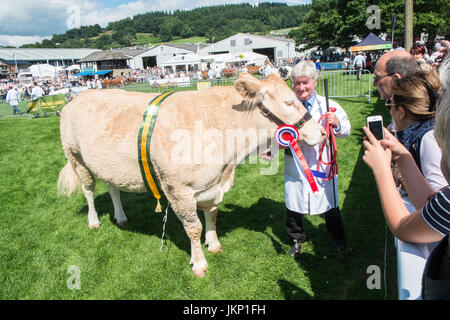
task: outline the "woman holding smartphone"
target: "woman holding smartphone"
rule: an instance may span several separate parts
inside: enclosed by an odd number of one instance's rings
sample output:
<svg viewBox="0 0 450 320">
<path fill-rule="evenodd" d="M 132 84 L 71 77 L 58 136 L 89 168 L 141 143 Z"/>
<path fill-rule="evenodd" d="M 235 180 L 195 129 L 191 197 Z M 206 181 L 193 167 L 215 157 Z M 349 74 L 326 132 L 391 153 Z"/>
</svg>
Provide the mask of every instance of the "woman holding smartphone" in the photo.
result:
<svg viewBox="0 0 450 320">
<path fill-rule="evenodd" d="M 445 179 L 440 170 L 441 151 L 434 137 L 434 132 L 436 104 L 439 96 L 441 85 L 438 75 L 433 71 L 431 72 L 419 71 L 414 73 L 393 81 L 391 99 L 387 101 L 386 106 L 389 110 L 393 120 L 395 130 L 395 135 L 400 142 L 407 148 L 412 155 L 419 169 L 422 173 L 428 183 L 435 192 L 447 184 Z M 404 192 L 406 190 L 400 190 L 408 206 L 410 203 Z M 410 211 L 414 211 L 413 207 Z"/>
<path fill-rule="evenodd" d="M 418 167 L 415 160 L 407 148 L 396 139 L 388 130 L 384 130 L 384 139 L 380 141 L 375 138 L 368 128 L 363 127 L 367 137 L 364 142 L 365 152 L 363 159 L 372 170 L 376 181 L 383 211 L 388 225 L 392 233 L 401 240 L 414 243 L 427 243 L 441 241 L 429 258 L 424 272 L 423 293 L 425 299 L 433 298 L 450 299 L 450 248 L 448 235 L 450 231 L 450 189 L 448 185 L 436 192 L 428 184 Z M 436 118 L 435 135 L 438 144 L 442 151 L 442 158 L 440 162 L 440 168 L 448 184 L 450 180 L 450 92 L 446 90 L 438 103 Z M 397 163 L 409 196 L 413 204 L 417 209 L 414 213 L 409 212 L 396 189 L 391 170 L 391 163 L 392 159 Z"/>
</svg>

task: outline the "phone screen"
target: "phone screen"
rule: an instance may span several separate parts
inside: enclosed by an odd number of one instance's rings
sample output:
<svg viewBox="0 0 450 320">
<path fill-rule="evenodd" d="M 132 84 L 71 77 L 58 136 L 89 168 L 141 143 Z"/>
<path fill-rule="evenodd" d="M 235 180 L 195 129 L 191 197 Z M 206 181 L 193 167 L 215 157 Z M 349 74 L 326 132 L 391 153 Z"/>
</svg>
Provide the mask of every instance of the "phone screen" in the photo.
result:
<svg viewBox="0 0 450 320">
<path fill-rule="evenodd" d="M 382 121 L 371 121 L 368 123 L 369 127 L 369 128 L 372 133 L 377 139 L 378 140 L 382 140 L 384 137 L 383 132 L 383 128 Z"/>
</svg>

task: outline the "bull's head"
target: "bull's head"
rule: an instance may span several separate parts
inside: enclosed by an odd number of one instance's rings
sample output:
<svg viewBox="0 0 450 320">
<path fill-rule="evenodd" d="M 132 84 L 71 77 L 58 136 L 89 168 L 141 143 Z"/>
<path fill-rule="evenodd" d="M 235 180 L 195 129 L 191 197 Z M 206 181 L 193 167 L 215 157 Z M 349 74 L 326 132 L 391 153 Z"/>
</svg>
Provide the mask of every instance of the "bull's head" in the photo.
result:
<svg viewBox="0 0 450 320">
<path fill-rule="evenodd" d="M 274 115 L 286 124 L 296 124 L 300 120 L 305 118 L 307 111 L 297 98 L 295 94 L 283 80 L 279 76 L 272 74 L 268 76 L 265 80 L 261 81 L 247 73 L 242 73 L 235 84 L 236 90 L 245 98 L 246 104 L 252 108 L 257 108 L 258 104 L 269 110 Z M 308 145 L 315 145 L 323 141 L 325 134 L 322 128 L 311 117 L 306 121 L 299 127 L 299 142 Z M 269 121 L 273 122 L 272 128 L 276 128 L 279 124 L 273 121 L 273 117 L 266 117 Z"/>
</svg>

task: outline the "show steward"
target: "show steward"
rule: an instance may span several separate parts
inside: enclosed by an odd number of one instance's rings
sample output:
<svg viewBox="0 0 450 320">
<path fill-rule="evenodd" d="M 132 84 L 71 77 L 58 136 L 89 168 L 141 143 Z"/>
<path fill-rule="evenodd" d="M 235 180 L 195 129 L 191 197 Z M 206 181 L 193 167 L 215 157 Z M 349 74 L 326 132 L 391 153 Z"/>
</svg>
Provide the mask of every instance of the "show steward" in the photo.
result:
<svg viewBox="0 0 450 320">
<path fill-rule="evenodd" d="M 293 157 L 289 155 L 285 159 L 285 177 L 286 199 L 286 206 L 290 209 L 299 212 L 313 214 L 320 214 L 338 205 L 334 203 L 332 182 L 321 179 L 316 179 L 320 192 L 313 194 L 304 175 L 300 174 L 295 164 Z M 318 95 L 315 91 L 317 79 L 313 72 L 310 76 L 303 76 L 297 77 L 294 73 L 292 80 L 295 92 L 299 101 L 313 101 L 313 106 L 308 106 L 308 110 L 315 122 L 319 122 L 319 120 L 324 114 L 328 114 L 330 118 L 330 123 L 337 138 L 346 137 L 350 135 L 351 125 L 346 113 L 342 107 L 335 101 L 329 99 L 330 110 L 335 109 L 335 111 L 327 113 L 325 97 Z M 310 168 L 317 171 L 324 172 L 329 168 L 322 163 L 320 167 L 317 166 L 320 152 L 320 145 L 311 146 L 303 145 L 301 148 Z M 329 162 L 328 154 L 323 153 L 324 162 Z M 322 118 L 320 125 L 324 126 L 325 122 L 325 118 Z M 337 186 L 337 175 L 332 179 L 335 179 L 335 186 Z"/>
<path fill-rule="evenodd" d="M 252 153 L 267 149 L 274 139 L 273 133 L 281 122 L 298 126 L 300 144 L 315 145 L 323 141 L 323 132 L 316 122 L 310 119 L 293 92 L 280 77 L 270 74 L 263 82 L 246 73 L 242 73 L 233 87 L 213 87 L 201 91 L 181 92 L 160 95 L 125 91 L 120 89 L 85 91 L 69 103 L 61 112 L 61 141 L 68 162 L 61 171 L 58 181 L 58 191 L 69 195 L 78 188 L 82 189 L 88 203 L 89 228 L 98 228 L 100 224 L 94 204 L 95 176 L 108 185 L 114 206 L 114 217 L 118 224 L 126 223 L 127 219 L 120 200 L 120 191 L 141 193 L 148 192 L 140 161 L 146 162 L 145 172 L 154 171 L 152 177 L 159 192 L 168 202 L 161 198 L 162 211 L 168 210 L 168 203 L 182 223 L 191 243 L 191 261 L 193 274 L 198 277 L 204 276 L 208 266 L 201 246 L 202 224 L 197 215 L 197 209 L 205 212 L 205 242 L 210 253 L 222 252 L 222 247 L 217 237 L 216 228 L 217 209 L 222 201 L 225 193 L 232 187 L 236 167 Z M 236 139 L 225 139 L 231 133 L 255 133 L 254 139 L 242 138 L 242 144 L 236 144 Z M 216 161 L 206 161 L 205 154 L 216 155 Z M 151 132 L 151 136 L 144 136 L 143 131 Z"/>
<path fill-rule="evenodd" d="M 318 188 L 318 192 L 313 192 L 309 185 L 307 177 L 299 168 L 291 152 L 286 152 L 284 176 L 285 198 L 287 210 L 287 232 L 294 242 L 290 254 L 295 257 L 300 253 L 301 245 L 306 239 L 302 225 L 301 218 L 303 214 L 325 214 L 325 219 L 333 241 L 332 250 L 336 252 L 344 250 L 346 246 L 344 232 L 339 210 L 337 174 L 329 176 L 329 164 L 332 160 L 326 148 L 322 151 L 322 145 L 311 146 L 305 145 L 300 148 L 311 170 L 328 175 L 325 179 L 316 176 L 315 180 Z M 325 97 L 319 95 L 315 92 L 318 76 L 314 63 L 306 61 L 300 61 L 292 71 L 292 82 L 297 99 L 309 113 L 314 121 L 325 128 L 327 118 L 334 135 L 339 138 L 350 136 L 351 126 L 345 111 L 337 102 L 329 100 L 329 112 L 327 112 L 327 103 Z"/>
</svg>

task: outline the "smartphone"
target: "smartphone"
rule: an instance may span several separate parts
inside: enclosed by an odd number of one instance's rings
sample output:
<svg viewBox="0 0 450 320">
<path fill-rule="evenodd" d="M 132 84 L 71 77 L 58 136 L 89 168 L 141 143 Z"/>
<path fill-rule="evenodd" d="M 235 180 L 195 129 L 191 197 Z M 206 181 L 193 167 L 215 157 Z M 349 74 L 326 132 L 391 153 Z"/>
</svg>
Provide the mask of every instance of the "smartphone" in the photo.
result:
<svg viewBox="0 0 450 320">
<path fill-rule="evenodd" d="M 367 117 L 367 126 L 372 133 L 377 139 L 377 140 L 381 140 L 384 139 L 384 133 L 383 120 L 382 116 L 378 115 L 376 116 L 371 116 Z"/>
</svg>

